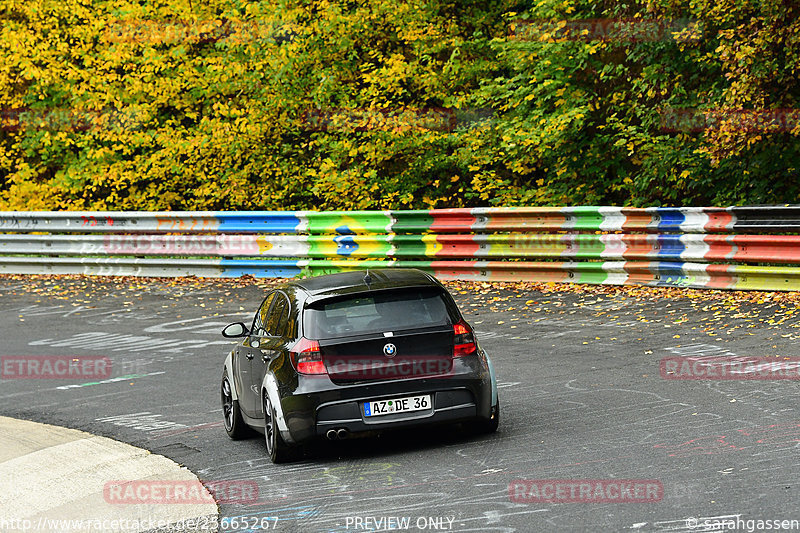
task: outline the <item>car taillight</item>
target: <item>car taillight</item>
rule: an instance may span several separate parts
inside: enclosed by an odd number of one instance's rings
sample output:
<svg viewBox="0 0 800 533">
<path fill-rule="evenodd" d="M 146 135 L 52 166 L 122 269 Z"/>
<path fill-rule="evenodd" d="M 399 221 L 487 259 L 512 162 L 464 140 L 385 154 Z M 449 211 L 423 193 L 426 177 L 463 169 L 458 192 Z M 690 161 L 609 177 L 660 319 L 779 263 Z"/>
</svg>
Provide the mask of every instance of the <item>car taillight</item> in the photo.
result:
<svg viewBox="0 0 800 533">
<path fill-rule="evenodd" d="M 476 352 L 477 348 L 472 331 L 466 323 L 463 320 L 453 325 L 454 333 L 454 342 L 453 357 L 458 357 L 470 355 Z"/>
<path fill-rule="evenodd" d="M 304 374 L 326 374 L 327 370 L 323 361 L 318 341 L 301 338 L 295 345 L 290 352 L 293 363 L 298 372 Z"/>
</svg>

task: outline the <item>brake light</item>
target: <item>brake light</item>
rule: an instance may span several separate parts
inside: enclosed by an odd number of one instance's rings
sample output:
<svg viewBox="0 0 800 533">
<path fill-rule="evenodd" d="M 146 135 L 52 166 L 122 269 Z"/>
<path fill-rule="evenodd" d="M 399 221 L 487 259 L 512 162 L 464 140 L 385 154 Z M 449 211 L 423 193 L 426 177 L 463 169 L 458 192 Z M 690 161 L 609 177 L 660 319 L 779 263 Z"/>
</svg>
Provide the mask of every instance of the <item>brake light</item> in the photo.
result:
<svg viewBox="0 0 800 533">
<path fill-rule="evenodd" d="M 323 361 L 319 343 L 315 340 L 310 340 L 302 337 L 295 345 L 290 352 L 291 359 L 298 372 L 304 374 L 326 374 L 327 370 Z"/>
<path fill-rule="evenodd" d="M 454 333 L 454 340 L 453 357 L 458 357 L 470 355 L 477 351 L 477 346 L 472 331 L 466 323 L 463 320 L 453 325 Z"/>
</svg>

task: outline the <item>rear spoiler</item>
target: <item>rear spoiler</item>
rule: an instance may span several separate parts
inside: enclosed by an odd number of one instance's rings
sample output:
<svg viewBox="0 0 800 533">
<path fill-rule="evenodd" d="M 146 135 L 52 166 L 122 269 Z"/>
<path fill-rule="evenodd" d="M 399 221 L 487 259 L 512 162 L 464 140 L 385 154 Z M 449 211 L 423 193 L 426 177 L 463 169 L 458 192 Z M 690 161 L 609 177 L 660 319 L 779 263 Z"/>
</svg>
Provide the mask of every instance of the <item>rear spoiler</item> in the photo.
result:
<svg viewBox="0 0 800 533">
<path fill-rule="evenodd" d="M 370 287 L 362 286 L 349 287 L 342 290 L 338 289 L 328 292 L 311 296 L 306 299 L 306 305 L 312 307 L 322 301 L 344 299 L 364 294 L 412 290 L 433 290 L 447 294 L 447 290 L 440 285 L 427 283 L 425 284 L 405 285 L 401 287 L 396 286 L 372 283 Z"/>
</svg>

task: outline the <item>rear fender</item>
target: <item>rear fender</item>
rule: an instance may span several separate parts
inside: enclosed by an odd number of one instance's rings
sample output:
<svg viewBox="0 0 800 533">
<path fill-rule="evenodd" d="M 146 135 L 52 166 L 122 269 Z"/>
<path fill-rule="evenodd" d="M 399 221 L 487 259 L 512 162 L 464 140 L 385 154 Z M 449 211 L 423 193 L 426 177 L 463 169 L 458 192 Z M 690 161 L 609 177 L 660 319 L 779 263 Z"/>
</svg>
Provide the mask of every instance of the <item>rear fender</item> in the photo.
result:
<svg viewBox="0 0 800 533">
<path fill-rule="evenodd" d="M 490 375 L 491 385 L 491 406 L 493 407 L 498 404 L 498 391 L 497 386 L 496 377 L 493 365 L 489 356 L 481 347 L 480 350 L 480 354 L 485 363 Z"/>
<path fill-rule="evenodd" d="M 491 404 L 494 408 L 498 403 L 498 398 L 497 385 L 495 372 L 490 358 L 487 353 L 486 357 L 487 365 L 489 370 L 491 381 L 491 389 L 492 395 Z"/>
<path fill-rule="evenodd" d="M 276 380 L 272 374 L 267 374 L 263 380 L 261 390 L 266 392 L 275 410 L 276 420 L 278 428 L 284 441 L 288 444 L 293 444 L 295 441 L 290 432 L 284 416 L 281 403 Z"/>
</svg>

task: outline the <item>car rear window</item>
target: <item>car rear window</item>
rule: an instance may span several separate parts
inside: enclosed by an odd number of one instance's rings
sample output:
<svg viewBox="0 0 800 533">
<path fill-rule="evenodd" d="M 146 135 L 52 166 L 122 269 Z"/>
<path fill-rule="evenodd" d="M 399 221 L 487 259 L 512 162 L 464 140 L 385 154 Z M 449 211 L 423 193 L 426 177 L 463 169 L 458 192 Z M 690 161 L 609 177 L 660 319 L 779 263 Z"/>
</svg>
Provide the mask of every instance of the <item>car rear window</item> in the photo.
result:
<svg viewBox="0 0 800 533">
<path fill-rule="evenodd" d="M 443 294 L 437 289 L 412 289 L 414 290 L 391 291 L 361 294 L 346 298 L 339 298 L 318 302 L 307 308 L 303 314 L 305 336 L 314 339 L 323 339 L 364 333 L 397 331 L 452 323 Z"/>
</svg>

